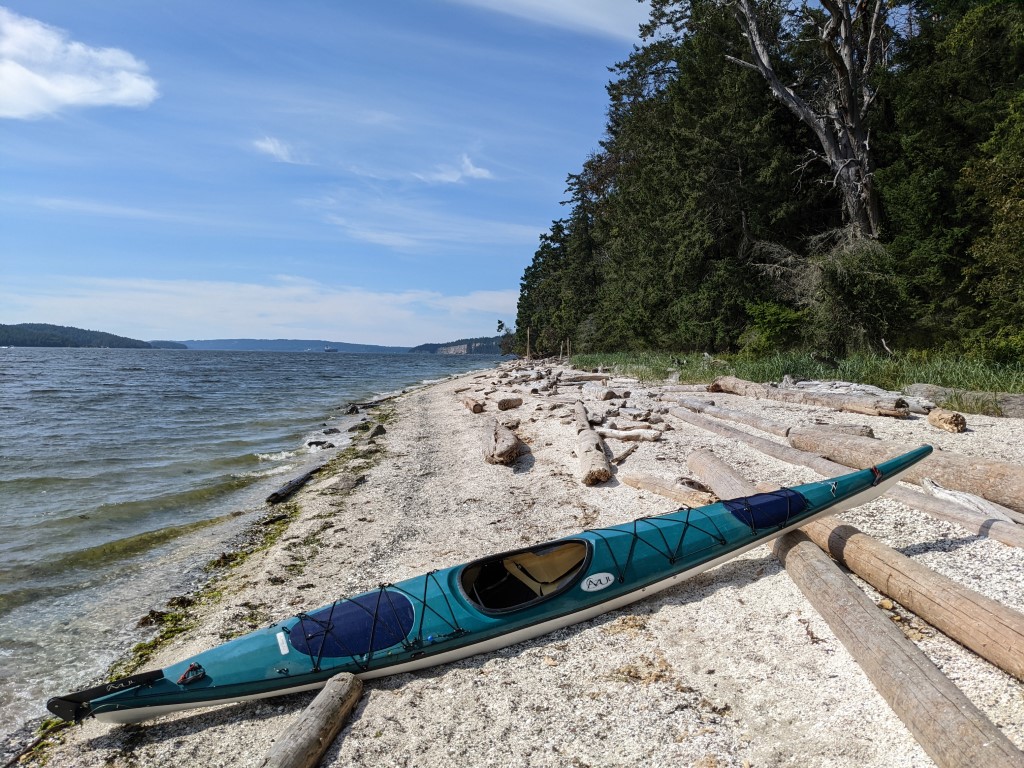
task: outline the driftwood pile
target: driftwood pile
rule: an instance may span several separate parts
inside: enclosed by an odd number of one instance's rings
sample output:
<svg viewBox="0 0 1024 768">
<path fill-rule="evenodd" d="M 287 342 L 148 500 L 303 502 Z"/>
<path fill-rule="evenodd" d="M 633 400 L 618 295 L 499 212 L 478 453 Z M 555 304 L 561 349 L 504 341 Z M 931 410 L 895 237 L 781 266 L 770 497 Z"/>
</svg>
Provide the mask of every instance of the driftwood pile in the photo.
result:
<svg viewBox="0 0 1024 768">
<path fill-rule="evenodd" d="M 941 575 L 837 519 L 826 516 L 778 539 L 774 550 L 788 572 L 925 750 L 941 766 L 1024 766 L 1024 755 L 895 625 L 839 567 L 845 567 L 949 637 L 1011 675 L 1024 681 L 1024 615 Z M 845 412 L 904 419 L 912 413 L 929 413 L 929 424 L 954 433 L 967 429 L 964 417 L 919 398 L 911 402 L 893 393 L 812 386 L 773 387 L 722 376 L 712 385 L 667 385 L 648 395 L 666 402 L 659 413 L 628 407 L 629 395 L 605 373 L 574 373 L 546 370 L 513 375 L 480 390 L 489 405 L 512 393 L 498 391 L 543 380 L 546 386 L 529 390 L 550 402 L 536 405 L 537 410 L 571 409 L 571 415 L 557 414 L 575 432 L 580 483 L 601 484 L 615 476 L 623 483 L 694 507 L 759 491 L 718 457 L 703 451 L 692 452 L 686 462 L 696 480 L 686 485 L 651 475 L 613 469 L 646 440 L 658 440 L 669 426 L 664 418 L 741 441 L 779 459 L 809 467 L 827 477 L 866 467 L 915 447 L 876 439 L 869 425 L 828 425 L 810 414 L 787 425 L 737 409 L 719 406 L 709 396 L 717 392 L 802 405 L 824 406 Z M 904 477 L 926 492 L 897 485 L 888 495 L 914 508 L 1010 546 L 1024 547 L 1024 466 L 938 451 Z M 727 425 L 728 421 L 788 440 L 788 445 Z M 603 441 L 630 441 L 629 449 L 616 458 Z"/>
</svg>

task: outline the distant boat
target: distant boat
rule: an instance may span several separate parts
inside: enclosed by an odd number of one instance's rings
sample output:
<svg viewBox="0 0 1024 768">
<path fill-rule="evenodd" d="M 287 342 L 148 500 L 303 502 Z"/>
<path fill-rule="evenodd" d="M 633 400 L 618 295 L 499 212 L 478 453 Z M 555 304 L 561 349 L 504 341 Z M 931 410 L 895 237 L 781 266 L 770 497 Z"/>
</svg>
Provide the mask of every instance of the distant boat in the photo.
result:
<svg viewBox="0 0 1024 768">
<path fill-rule="evenodd" d="M 336 348 L 328 346 L 324 346 L 324 352 L 337 352 L 340 351 Z"/>
</svg>

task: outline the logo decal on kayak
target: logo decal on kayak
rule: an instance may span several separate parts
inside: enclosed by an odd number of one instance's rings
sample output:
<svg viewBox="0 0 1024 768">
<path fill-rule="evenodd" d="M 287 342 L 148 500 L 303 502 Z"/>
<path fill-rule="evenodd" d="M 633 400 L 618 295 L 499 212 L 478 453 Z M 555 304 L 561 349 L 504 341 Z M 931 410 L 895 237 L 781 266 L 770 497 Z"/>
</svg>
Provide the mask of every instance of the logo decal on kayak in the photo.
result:
<svg viewBox="0 0 1024 768">
<path fill-rule="evenodd" d="M 284 632 L 278 632 L 276 635 L 277 642 L 281 655 L 288 655 L 289 650 L 285 636 Z"/>
<path fill-rule="evenodd" d="M 588 576 L 584 579 L 581 585 L 582 590 L 586 592 L 594 592 L 602 590 L 608 587 L 616 580 L 612 573 L 603 572 Z"/>
</svg>

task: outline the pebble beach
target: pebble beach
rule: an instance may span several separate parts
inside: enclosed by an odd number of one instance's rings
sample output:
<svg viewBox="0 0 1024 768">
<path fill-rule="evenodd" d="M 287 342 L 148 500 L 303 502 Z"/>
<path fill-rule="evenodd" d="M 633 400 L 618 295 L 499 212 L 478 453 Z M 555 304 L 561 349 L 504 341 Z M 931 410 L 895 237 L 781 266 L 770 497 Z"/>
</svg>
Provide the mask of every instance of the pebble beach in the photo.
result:
<svg viewBox="0 0 1024 768">
<path fill-rule="evenodd" d="M 933 763 L 765 545 L 629 607 L 509 648 L 420 672 L 367 681 L 362 699 L 321 764 L 330 766 L 697 766 L 704 768 L 783 766 L 931 767 Z M 221 643 L 223 639 L 358 592 L 486 555 L 675 509 L 678 503 L 613 479 L 592 487 L 580 483 L 572 407 L 581 398 L 592 416 L 623 405 L 623 400 L 597 400 L 599 388 L 582 384 L 539 393 L 501 377 L 503 368 L 455 376 L 405 393 L 361 414 L 386 430 L 372 438 L 364 431 L 340 459 L 292 498 L 295 510 L 286 530 L 268 547 L 255 550 L 216 579 L 214 594 L 192 606 L 196 627 L 163 645 L 145 668 L 160 667 Z M 274 743 L 300 716 L 313 693 L 175 714 L 134 726 L 114 726 L 90 720 L 57 733 L 25 763 L 52 766 L 259 766 Z M 976 535 L 884 497 L 843 514 L 840 518 L 926 566 L 1011 608 L 1024 612 L 1024 551 Z M 968 431 L 957 435 L 936 429 L 922 416 L 900 419 L 843 413 L 826 408 L 714 394 L 716 404 L 791 425 L 867 424 L 880 439 L 932 445 L 946 451 L 1024 464 L 1024 419 L 967 415 Z M 876 604 L 1018 748 L 1024 749 L 1024 683 L 1001 671 L 851 576 Z M 673 483 L 689 476 L 685 458 L 698 448 L 710 451 L 753 481 L 792 485 L 822 479 L 811 470 L 779 461 L 736 441 L 665 416 L 661 440 L 642 443 L 615 471 L 655 475 Z M 511 423 L 527 449 L 511 467 L 484 462 L 480 446 L 494 417 Z M 673 405 L 662 384 L 611 377 L 608 387 L 629 391 L 628 406 L 658 413 Z M 467 393 L 485 403 L 485 411 L 475 415 L 459 401 Z M 518 408 L 498 412 L 496 401 L 513 395 L 524 400 Z M 628 444 L 608 438 L 608 451 L 619 455 Z"/>
</svg>

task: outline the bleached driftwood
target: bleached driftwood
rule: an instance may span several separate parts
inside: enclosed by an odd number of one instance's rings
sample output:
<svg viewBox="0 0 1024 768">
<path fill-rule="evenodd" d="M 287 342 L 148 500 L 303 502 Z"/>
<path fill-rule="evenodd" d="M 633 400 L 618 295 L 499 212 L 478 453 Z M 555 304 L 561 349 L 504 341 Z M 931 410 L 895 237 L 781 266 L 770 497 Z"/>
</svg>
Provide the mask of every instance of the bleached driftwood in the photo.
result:
<svg viewBox="0 0 1024 768">
<path fill-rule="evenodd" d="M 861 397 L 824 392 L 820 393 L 774 387 L 747 381 L 733 377 L 718 377 L 709 388 L 709 392 L 725 392 L 760 399 L 769 399 L 798 404 L 822 406 L 853 413 L 900 418 L 906 418 L 910 415 L 907 402 L 900 398 L 879 398 Z"/>
<path fill-rule="evenodd" d="M 507 410 L 521 406 L 523 402 L 522 397 L 503 397 L 498 400 L 497 404 L 498 410 L 502 411 Z"/>
<path fill-rule="evenodd" d="M 1024 524 L 1024 514 L 970 493 L 945 488 L 927 477 L 921 479 L 921 485 L 925 492 L 939 499 L 945 499 L 959 504 L 974 510 L 988 518 L 991 518 Z"/>
<path fill-rule="evenodd" d="M 992 518 L 957 503 L 932 497 L 897 484 L 886 495 L 936 518 L 957 524 L 972 534 L 979 535 L 994 539 L 1009 546 L 1024 547 L 1024 528 L 1015 524 Z M 706 416 L 692 413 L 684 409 L 670 409 L 670 414 L 675 418 L 708 431 L 746 443 L 766 454 L 790 463 L 809 467 L 820 474 L 829 477 L 849 473 L 849 468 L 813 453 L 807 452 L 738 430 Z"/>
<path fill-rule="evenodd" d="M 610 438 L 625 441 L 656 441 L 661 439 L 662 432 L 654 429 L 638 429 L 622 430 L 599 427 L 595 430 L 602 438 Z"/>
<path fill-rule="evenodd" d="M 485 435 L 483 445 L 483 457 L 488 463 L 508 465 L 514 463 L 520 453 L 522 445 L 519 439 L 513 431 L 495 419 Z"/>
<path fill-rule="evenodd" d="M 461 403 L 475 415 L 484 411 L 484 405 L 477 400 L 469 396 L 463 396 L 460 400 Z"/>
<path fill-rule="evenodd" d="M 945 431 L 953 433 L 964 433 L 967 429 L 967 425 L 965 417 L 961 414 L 957 412 L 939 408 L 935 408 L 928 413 L 927 420 L 929 424 Z"/>
<path fill-rule="evenodd" d="M 574 410 L 577 433 L 577 443 L 576 448 L 580 466 L 581 479 L 584 484 L 590 486 L 609 480 L 612 475 L 611 466 L 605 453 L 604 448 L 600 435 L 591 427 L 589 416 L 582 401 L 577 401 Z"/>
<path fill-rule="evenodd" d="M 674 500 L 691 507 L 699 507 L 714 503 L 720 499 L 714 494 L 679 486 L 667 480 L 648 474 L 631 473 L 618 476 L 620 480 L 625 484 L 640 490 L 646 490 Z"/>
<path fill-rule="evenodd" d="M 949 488 L 973 493 L 1024 513 L 1024 466 L 998 460 L 972 456 L 965 456 L 945 451 L 935 451 L 932 455 L 907 471 L 903 476 L 906 481 L 920 483 L 923 477 L 929 477 Z M 799 449 L 819 453 L 849 467 L 865 468 L 918 447 L 910 444 L 833 434 L 825 435 L 815 430 L 791 430 L 788 437 L 790 444 Z"/>
<path fill-rule="evenodd" d="M 979 765 L 1022 766 L 1024 756 L 1009 740 L 874 604 L 830 559 L 800 531 L 785 534 L 775 542 L 774 551 L 789 575 L 865 672 L 875 687 L 937 765 L 975 768 Z M 687 465 L 723 498 L 752 495 L 757 489 L 725 463 L 708 451 L 691 453 Z"/>
<path fill-rule="evenodd" d="M 283 735 L 277 740 L 261 764 L 261 768 L 311 768 L 319 764 L 324 754 L 334 741 L 362 694 L 363 686 L 360 679 L 349 673 L 343 673 L 330 678 L 322 690 L 298 717 L 297 722 L 289 724 Z"/>
<path fill-rule="evenodd" d="M 857 397 L 883 399 L 901 399 L 906 401 L 908 407 L 912 413 L 925 414 L 937 405 L 926 397 L 910 395 L 899 392 L 886 390 L 876 386 L 858 383 L 841 381 L 797 380 L 787 374 L 777 386 L 781 389 L 795 389 L 803 391 L 830 394 L 828 393 Z"/>
</svg>

